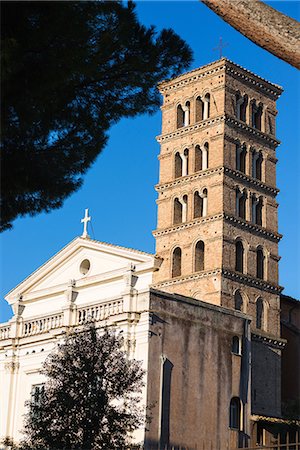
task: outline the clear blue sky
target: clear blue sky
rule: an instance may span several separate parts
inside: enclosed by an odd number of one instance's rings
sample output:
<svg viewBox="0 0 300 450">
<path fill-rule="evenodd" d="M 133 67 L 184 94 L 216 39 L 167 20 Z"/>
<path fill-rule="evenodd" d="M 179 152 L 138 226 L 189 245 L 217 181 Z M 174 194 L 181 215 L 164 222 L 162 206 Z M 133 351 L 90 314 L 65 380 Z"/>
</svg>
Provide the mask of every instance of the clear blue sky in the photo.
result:
<svg viewBox="0 0 300 450">
<path fill-rule="evenodd" d="M 158 180 L 158 160 L 159 146 L 155 139 L 161 128 L 161 115 L 159 110 L 155 115 L 123 120 L 111 129 L 108 145 L 86 175 L 83 187 L 66 201 L 63 207 L 50 213 L 16 220 L 13 229 L 1 234 L 1 267 L 0 322 L 11 318 L 11 310 L 4 299 L 4 295 L 75 237 L 82 233 L 81 219 L 85 208 L 89 207 L 92 220 L 91 238 L 151 252 L 156 250 L 151 232 L 156 228 L 156 195 L 154 187 Z M 190 69 L 198 67 L 218 59 L 218 53 L 212 49 L 218 45 L 220 36 L 229 44 L 224 51 L 224 56 L 263 77 L 284 87 L 285 91 L 278 102 L 277 137 L 283 142 L 278 149 L 277 181 L 279 189 L 279 230 L 284 236 L 280 244 L 280 284 L 285 287 L 285 294 L 300 297 L 300 273 L 299 269 L 300 251 L 300 185 L 299 176 L 300 170 L 299 133 L 300 119 L 299 109 L 300 99 L 299 72 L 295 69 L 253 44 L 220 19 L 199 1 L 145 1 L 136 3 L 140 20 L 146 25 L 155 25 L 158 29 L 171 27 L 190 44 L 194 52 L 194 61 Z M 300 16 L 300 2 L 277 1 L 267 3 L 298 20 Z"/>
</svg>

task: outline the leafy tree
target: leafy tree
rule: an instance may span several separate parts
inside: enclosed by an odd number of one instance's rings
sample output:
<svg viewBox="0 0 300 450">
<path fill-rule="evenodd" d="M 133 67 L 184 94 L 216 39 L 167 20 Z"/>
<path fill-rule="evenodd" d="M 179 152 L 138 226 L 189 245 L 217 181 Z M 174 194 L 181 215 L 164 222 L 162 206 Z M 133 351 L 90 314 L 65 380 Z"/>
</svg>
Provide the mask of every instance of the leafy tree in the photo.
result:
<svg viewBox="0 0 300 450">
<path fill-rule="evenodd" d="M 83 175 L 106 144 L 108 128 L 123 117 L 132 117 L 138 114 L 155 112 L 160 102 L 155 83 L 165 78 L 176 76 L 190 64 L 192 58 L 189 46 L 169 28 L 157 33 L 154 27 L 147 28 L 138 22 L 134 4 L 117 1 L 61 2 L 8 2 L 1 2 L 2 14 L 1 38 L 2 48 L 1 66 L 2 74 L 2 135 L 1 139 L 2 161 L 2 207 L 1 230 L 9 228 L 16 217 L 28 214 L 32 215 L 60 207 L 64 199 L 81 186 Z"/>
<path fill-rule="evenodd" d="M 139 404 L 144 372 L 141 368 L 140 363 L 134 360 L 128 360 L 126 353 L 123 349 L 123 339 L 114 332 L 107 329 L 101 335 L 94 326 L 90 326 L 83 332 L 76 332 L 68 336 L 58 350 L 50 355 L 45 362 L 43 371 L 47 378 L 44 391 L 40 401 L 35 404 L 28 402 L 29 411 L 25 421 L 26 440 L 21 444 L 21 449 L 40 450 L 106 450 L 121 449 L 125 447 L 128 434 L 139 427 L 143 422 L 143 412 Z"/>
</svg>

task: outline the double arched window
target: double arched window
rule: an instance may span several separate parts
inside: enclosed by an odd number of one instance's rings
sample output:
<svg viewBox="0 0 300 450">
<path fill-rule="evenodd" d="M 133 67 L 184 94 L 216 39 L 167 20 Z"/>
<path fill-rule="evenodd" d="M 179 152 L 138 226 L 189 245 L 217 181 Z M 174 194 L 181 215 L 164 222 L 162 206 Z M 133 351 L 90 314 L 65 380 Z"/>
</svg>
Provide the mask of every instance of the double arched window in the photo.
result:
<svg viewBox="0 0 300 450">
<path fill-rule="evenodd" d="M 265 279 L 265 257 L 264 252 L 262 247 L 258 247 L 256 251 L 256 277 L 261 279 Z"/>
<path fill-rule="evenodd" d="M 247 196 L 246 192 L 242 191 L 239 190 L 241 189 L 237 189 L 236 192 L 236 212 L 237 216 L 243 219 L 246 219 L 246 202 Z"/>
<path fill-rule="evenodd" d="M 177 224 L 186 222 L 187 220 L 187 213 L 188 199 L 187 195 L 184 195 L 181 199 L 177 197 L 174 199 L 173 216 L 173 224 Z"/>
<path fill-rule="evenodd" d="M 187 176 L 189 172 L 189 149 L 186 148 L 182 153 L 178 152 L 175 153 L 175 179 L 183 176 Z"/>
<path fill-rule="evenodd" d="M 257 104 L 255 103 L 257 102 L 253 101 L 251 103 L 251 126 L 256 129 L 261 130 L 262 126 L 262 117 L 263 107 L 261 103 Z"/>
<path fill-rule="evenodd" d="M 238 170 L 244 173 L 246 173 L 246 157 L 247 153 L 246 146 L 244 145 L 242 146 L 238 144 L 236 147 L 236 170 Z"/>
<path fill-rule="evenodd" d="M 190 103 L 188 100 L 183 107 L 180 103 L 177 107 L 177 128 L 179 128 L 187 126 L 190 124 Z"/>
<path fill-rule="evenodd" d="M 254 193 L 251 198 L 252 222 L 252 223 L 262 226 L 262 215 L 263 205 L 263 201 L 262 197 L 260 197 L 258 198 Z"/>
<path fill-rule="evenodd" d="M 248 97 L 249 96 L 245 95 L 242 96 L 240 92 L 237 92 L 236 97 L 236 115 L 237 119 L 246 122 L 246 113 L 248 101 Z"/>
<path fill-rule="evenodd" d="M 181 276 L 182 254 L 182 252 L 180 247 L 176 247 L 173 251 L 172 258 L 172 277 L 176 277 Z"/>
<path fill-rule="evenodd" d="M 257 179 L 261 181 L 262 179 L 262 172 L 263 156 L 261 152 L 257 151 L 252 151 L 252 177 Z"/>
<path fill-rule="evenodd" d="M 202 170 L 206 170 L 208 167 L 209 146 L 208 142 L 207 141 L 201 148 L 198 144 L 195 148 L 195 172 L 201 171 Z"/>
</svg>

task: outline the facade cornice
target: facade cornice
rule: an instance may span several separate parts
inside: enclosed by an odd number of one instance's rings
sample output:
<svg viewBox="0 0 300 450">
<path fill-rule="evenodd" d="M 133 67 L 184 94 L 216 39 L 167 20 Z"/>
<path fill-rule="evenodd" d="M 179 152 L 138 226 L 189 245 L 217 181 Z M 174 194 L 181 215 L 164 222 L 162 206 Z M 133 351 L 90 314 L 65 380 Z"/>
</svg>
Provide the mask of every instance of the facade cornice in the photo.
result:
<svg viewBox="0 0 300 450">
<path fill-rule="evenodd" d="M 222 275 L 227 278 L 233 281 L 236 281 L 247 285 L 252 287 L 256 287 L 257 288 L 268 292 L 280 294 L 284 288 L 276 284 L 270 283 L 260 279 L 244 274 L 233 271 L 229 269 L 225 269 L 222 269 Z"/>
<path fill-rule="evenodd" d="M 158 229 L 156 230 L 152 233 L 155 238 L 162 235 L 169 234 L 175 232 L 177 232 L 181 230 L 193 227 L 197 225 L 222 219 L 223 218 L 223 214 L 217 214 L 219 215 L 208 216 L 201 218 L 194 219 L 193 221 L 183 223 L 170 227 L 162 229 Z"/>
<path fill-rule="evenodd" d="M 276 148 L 281 142 L 274 137 L 259 130 L 250 126 L 244 122 L 239 120 L 235 117 L 225 114 L 225 121 L 226 125 L 233 127 L 236 129 L 240 129 L 241 130 L 247 134 L 255 137 L 265 142 L 266 142 L 272 147 Z"/>
<path fill-rule="evenodd" d="M 254 178 L 250 177 L 242 172 L 235 170 L 232 169 L 228 167 L 224 167 L 224 173 L 232 178 L 240 181 L 241 180 L 255 187 L 260 189 L 265 192 L 273 194 L 275 196 L 279 193 L 279 189 L 275 188 L 272 187 L 266 184 L 261 181 Z"/>
<path fill-rule="evenodd" d="M 260 332 L 262 331 L 260 330 L 256 330 L 258 331 L 253 331 L 251 334 L 251 338 L 253 341 L 262 342 L 267 345 L 273 347 L 273 348 L 282 349 L 285 347 L 287 341 L 284 339 L 275 336 L 271 336 L 267 333 Z"/>
<path fill-rule="evenodd" d="M 218 167 L 204 170 L 191 175 L 189 175 L 182 177 L 178 178 L 173 181 L 165 183 L 160 183 L 155 186 L 156 191 L 159 192 L 172 188 L 175 186 L 182 186 L 191 182 L 192 181 L 197 180 L 201 178 L 210 176 L 214 174 L 219 174 L 224 172 L 224 168 L 221 166 Z"/>
<path fill-rule="evenodd" d="M 180 128 L 176 129 L 175 131 L 170 133 L 162 134 L 156 137 L 157 141 L 161 144 L 169 141 L 175 138 L 184 136 L 190 133 L 192 133 L 198 130 L 204 129 L 209 126 L 216 125 L 223 123 L 229 126 L 240 130 L 244 132 L 248 135 L 259 139 L 263 142 L 268 143 L 270 147 L 275 148 L 280 144 L 280 141 L 270 135 L 250 126 L 244 122 L 239 120 L 235 117 L 231 116 L 227 114 L 223 114 L 216 117 L 201 121 L 195 124 Z"/>
<path fill-rule="evenodd" d="M 273 240 L 277 242 L 282 238 L 282 235 L 278 233 L 275 233 L 267 229 L 260 226 L 244 220 L 242 219 L 226 213 L 225 212 L 223 216 L 225 220 L 233 225 L 250 232 L 254 232 L 265 237 Z"/>
<path fill-rule="evenodd" d="M 185 126 L 187 127 L 182 127 L 177 129 L 173 132 L 164 134 L 162 134 L 156 137 L 157 141 L 161 144 L 161 143 L 166 142 L 173 139 L 177 137 L 180 137 L 196 131 L 213 125 L 217 125 L 225 121 L 225 115 L 223 115 L 216 117 L 201 121 L 193 125 Z"/>
<path fill-rule="evenodd" d="M 156 289 L 161 289 L 161 288 L 190 281 L 212 276 L 215 276 L 222 273 L 222 269 L 211 269 L 213 270 L 200 271 L 202 272 L 195 273 L 185 276 L 178 277 L 156 283 L 152 285 L 151 284 L 151 288 Z"/>
</svg>

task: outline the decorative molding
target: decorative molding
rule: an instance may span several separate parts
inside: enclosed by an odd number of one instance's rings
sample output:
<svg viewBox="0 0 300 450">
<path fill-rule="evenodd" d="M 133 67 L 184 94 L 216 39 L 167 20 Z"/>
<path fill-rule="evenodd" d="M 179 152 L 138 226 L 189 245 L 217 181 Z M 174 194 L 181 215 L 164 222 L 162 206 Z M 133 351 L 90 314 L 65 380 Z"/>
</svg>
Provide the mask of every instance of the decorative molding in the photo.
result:
<svg viewBox="0 0 300 450">
<path fill-rule="evenodd" d="M 230 126 L 234 126 L 234 128 L 239 128 L 241 129 L 248 134 L 256 137 L 264 141 L 268 142 L 271 146 L 276 148 L 281 142 L 275 138 L 270 135 L 250 126 L 244 122 L 237 119 L 237 118 L 230 115 L 226 113 L 225 116 L 225 123 Z"/>
<path fill-rule="evenodd" d="M 221 275 L 222 271 L 221 269 L 215 269 L 213 270 L 203 271 L 186 276 L 177 277 L 169 280 L 167 280 L 151 285 L 151 288 L 157 289 L 168 286 L 182 283 L 193 280 L 195 280 L 211 276 Z"/>
<path fill-rule="evenodd" d="M 282 237 L 282 235 L 278 233 L 275 233 L 267 229 L 255 224 L 253 224 L 242 219 L 235 217 L 235 216 L 224 213 L 224 219 L 234 225 L 247 230 L 247 231 L 256 232 L 256 233 L 264 236 L 278 242 Z"/>
<path fill-rule="evenodd" d="M 259 289 L 273 293 L 277 293 L 280 294 L 284 288 L 276 284 L 270 283 L 260 279 L 244 274 L 240 273 L 227 269 L 222 269 L 222 275 L 229 279 L 233 281 L 237 281 L 241 283 L 246 284 L 252 287 L 255 287 Z"/>
<path fill-rule="evenodd" d="M 191 175 L 189 175 L 175 179 L 174 181 L 164 183 L 160 183 L 155 186 L 156 191 L 158 192 L 171 188 L 175 186 L 187 184 L 191 182 L 200 178 L 209 176 L 218 173 L 223 173 L 224 171 L 224 167 L 220 166 L 219 167 L 206 169 Z"/>
<path fill-rule="evenodd" d="M 250 185 L 254 185 L 258 188 L 265 192 L 271 193 L 276 196 L 279 192 L 279 189 L 275 188 L 272 187 L 259 180 L 258 180 L 247 175 L 242 172 L 232 169 L 228 167 L 224 167 L 224 171 L 226 175 L 227 174 L 232 178 L 242 180 L 250 184 Z"/>
<path fill-rule="evenodd" d="M 252 332 L 251 335 L 252 340 L 254 341 L 261 342 L 268 345 L 278 349 L 281 349 L 285 348 L 286 342 L 285 340 L 284 340 L 279 337 L 278 338 L 269 336 L 267 335 L 261 334 L 257 332 Z"/>
<path fill-rule="evenodd" d="M 175 232 L 188 228 L 190 228 L 196 225 L 221 219 L 223 218 L 223 214 L 220 214 L 212 216 L 207 216 L 202 218 L 198 218 L 190 222 L 187 222 L 183 223 L 170 227 L 163 229 L 159 229 L 152 232 L 153 236 L 156 237 L 174 232 Z"/>
</svg>

